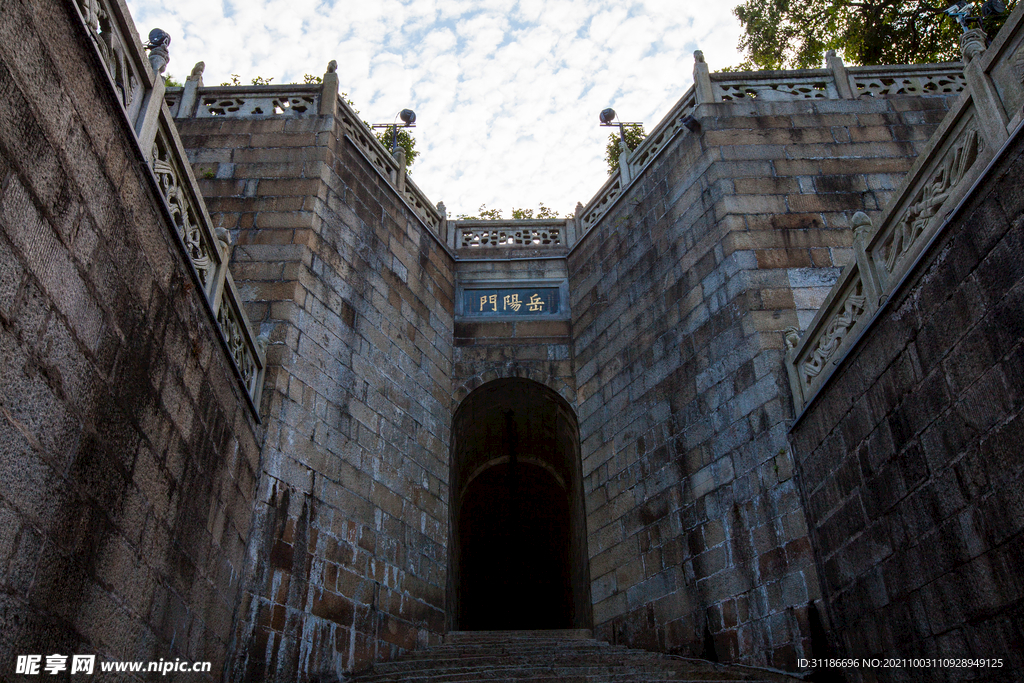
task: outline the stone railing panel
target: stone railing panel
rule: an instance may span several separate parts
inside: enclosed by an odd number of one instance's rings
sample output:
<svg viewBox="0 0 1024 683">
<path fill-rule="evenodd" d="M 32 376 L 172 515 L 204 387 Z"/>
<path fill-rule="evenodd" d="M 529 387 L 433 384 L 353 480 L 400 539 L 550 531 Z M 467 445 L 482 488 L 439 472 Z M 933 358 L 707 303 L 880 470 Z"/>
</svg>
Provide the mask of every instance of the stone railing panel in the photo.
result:
<svg viewBox="0 0 1024 683">
<path fill-rule="evenodd" d="M 877 302 L 872 301 L 857 263 L 853 262 L 847 266 L 798 345 L 786 341 L 791 350 L 788 360 L 791 387 L 798 410 L 819 390 L 849 346 L 848 342 L 876 309 Z"/>
<path fill-rule="evenodd" d="M 290 116 L 317 115 L 319 105 L 319 86 L 293 85 L 295 86 L 225 86 L 200 88 L 195 116 L 199 118 L 218 116 L 245 117 L 256 116 Z"/>
<path fill-rule="evenodd" d="M 175 115 L 182 99 L 182 95 L 181 88 L 168 88 L 164 94 L 164 102 L 173 116 Z"/>
<path fill-rule="evenodd" d="M 927 65 L 848 67 L 854 97 L 882 97 L 906 95 L 913 96 L 940 95 L 949 95 L 961 92 L 966 88 L 966 80 L 963 74 L 963 66 L 959 63 Z"/>
<path fill-rule="evenodd" d="M 981 59 L 981 71 L 991 79 L 1008 122 L 1008 132 L 1016 127 L 1024 117 L 1024 11 L 1018 7 L 1010 16 Z"/>
<path fill-rule="evenodd" d="M 958 112 L 960 116 L 946 120 L 953 123 L 938 131 L 924 157 L 924 163 L 916 165 L 898 196 L 890 206 L 868 243 L 866 250 L 882 291 L 897 280 L 969 185 L 971 172 L 978 170 L 978 158 L 987 158 L 984 140 L 979 134 L 972 106 L 965 106 Z"/>
<path fill-rule="evenodd" d="M 410 178 L 406 176 L 401 194 L 412 209 L 436 235 L 444 242 L 444 237 L 441 233 L 442 217 L 436 207 L 430 203 L 426 196 Z"/>
<path fill-rule="evenodd" d="M 265 354 L 264 341 L 254 335 L 229 270 L 225 268 L 223 272 L 225 281 L 220 298 L 216 303 L 216 316 L 221 333 L 228 348 L 229 353 L 254 404 L 258 406 L 263 383 L 265 368 L 264 358 Z"/>
<path fill-rule="evenodd" d="M 784 72 L 756 72 L 712 73 L 711 79 L 714 102 L 731 102 L 752 99 L 760 101 L 788 101 L 812 99 L 839 99 L 839 94 L 830 70 L 820 69 Z"/>
<path fill-rule="evenodd" d="M 632 168 L 636 169 L 637 173 L 647 165 L 684 126 L 683 119 L 690 114 L 696 103 L 695 88 L 691 87 L 677 103 L 669 113 L 644 139 L 630 155 L 629 162 Z"/>
<path fill-rule="evenodd" d="M 182 155 L 176 154 L 174 134 L 164 124 L 158 132 L 149 158 L 150 164 L 178 236 L 185 248 L 208 297 L 212 297 L 216 280 L 215 276 L 221 264 L 220 252 L 201 198 L 196 190 L 190 167 Z"/>
<path fill-rule="evenodd" d="M 527 221 L 510 221 L 506 222 L 490 221 L 474 221 L 465 223 L 459 222 L 457 248 L 491 248 L 498 247 L 531 248 L 557 247 L 566 246 L 563 237 L 565 230 L 564 220 L 558 223 L 540 224 L 536 221 L 529 221 L 532 226 L 516 225 Z M 497 227 L 493 223 L 505 223 Z"/>
<path fill-rule="evenodd" d="M 584 209 L 582 213 L 580 229 L 581 235 L 589 231 L 600 219 L 611 206 L 621 193 L 623 189 L 621 175 L 617 170 L 608 180 Z"/>
<path fill-rule="evenodd" d="M 349 138 L 363 153 L 372 165 L 383 175 L 393 180 L 397 177 L 398 169 L 397 161 L 392 157 L 355 113 L 346 104 L 339 100 L 338 116 L 341 121 L 345 133 Z"/>
</svg>

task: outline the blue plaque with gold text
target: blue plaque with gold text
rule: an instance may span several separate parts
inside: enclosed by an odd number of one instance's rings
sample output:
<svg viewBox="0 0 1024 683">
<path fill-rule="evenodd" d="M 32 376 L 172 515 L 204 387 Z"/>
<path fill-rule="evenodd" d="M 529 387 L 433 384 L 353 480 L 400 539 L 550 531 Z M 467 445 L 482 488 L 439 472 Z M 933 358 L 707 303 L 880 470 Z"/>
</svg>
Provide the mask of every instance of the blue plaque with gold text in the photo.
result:
<svg viewBox="0 0 1024 683">
<path fill-rule="evenodd" d="M 463 290 L 463 314 L 470 317 L 555 315 L 559 313 L 559 287 L 514 287 L 512 288 L 471 289 Z"/>
</svg>

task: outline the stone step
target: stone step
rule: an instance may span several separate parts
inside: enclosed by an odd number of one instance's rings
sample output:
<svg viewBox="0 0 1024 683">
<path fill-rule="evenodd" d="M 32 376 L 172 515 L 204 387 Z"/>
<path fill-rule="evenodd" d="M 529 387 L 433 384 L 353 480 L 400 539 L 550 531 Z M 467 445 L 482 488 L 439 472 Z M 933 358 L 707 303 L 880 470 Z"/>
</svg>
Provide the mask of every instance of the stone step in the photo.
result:
<svg viewBox="0 0 1024 683">
<path fill-rule="evenodd" d="M 559 656 L 565 654 L 592 654 L 596 655 L 621 651 L 606 644 L 596 643 L 577 648 L 564 646 L 552 645 L 533 647 L 524 647 L 511 644 L 497 646 L 466 648 L 450 648 L 446 646 L 411 653 L 407 656 L 412 659 L 440 659 L 454 657 L 466 657 L 503 655 L 542 656 Z"/>
<path fill-rule="evenodd" d="M 378 663 L 371 670 L 352 676 L 352 683 L 457 683 L 482 680 L 488 683 L 538 681 L 559 681 L 565 683 L 685 682 L 754 683 L 785 683 L 799 680 L 778 672 L 739 666 L 731 666 L 615 646 L 593 639 L 590 630 L 574 629 L 555 631 L 510 631 L 452 632 L 446 635 L 442 645 L 406 654 L 391 662 Z"/>
<path fill-rule="evenodd" d="M 501 653 L 458 654 L 443 656 L 433 656 L 434 654 L 412 658 L 404 658 L 391 662 L 378 664 L 374 669 L 382 671 L 419 669 L 438 663 L 447 663 L 459 666 L 499 665 L 508 662 L 526 665 L 541 663 L 564 666 L 579 663 L 610 664 L 623 664 L 627 658 L 630 663 L 639 664 L 661 661 L 660 656 L 654 653 L 633 653 L 626 658 L 621 651 L 613 651 L 609 648 L 580 652 L 571 651 L 536 653 L 505 652 Z"/>
<path fill-rule="evenodd" d="M 432 671 L 422 671 L 362 676 L 355 679 L 360 683 L 417 682 L 433 682 L 460 683 L 464 681 L 527 680 L 576 680 L 594 683 L 601 681 L 641 681 L 658 680 L 697 683 L 774 683 L 778 680 L 732 671 L 717 672 L 671 671 L 626 666 L 616 667 L 567 667 L 537 666 L 533 667 L 504 666 L 461 669 L 457 668 Z"/>
<path fill-rule="evenodd" d="M 588 629 L 559 629 L 555 630 L 518 630 L 496 631 L 451 631 L 443 637 L 446 644 L 493 642 L 505 642 L 519 640 L 555 640 L 559 641 L 592 639 L 592 631 Z"/>
</svg>

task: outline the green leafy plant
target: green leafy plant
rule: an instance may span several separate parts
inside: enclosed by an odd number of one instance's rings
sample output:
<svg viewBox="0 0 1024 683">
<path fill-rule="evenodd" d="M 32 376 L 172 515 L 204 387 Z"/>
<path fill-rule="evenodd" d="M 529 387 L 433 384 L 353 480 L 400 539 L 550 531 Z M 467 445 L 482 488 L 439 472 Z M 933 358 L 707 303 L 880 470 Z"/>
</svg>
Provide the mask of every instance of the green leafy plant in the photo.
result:
<svg viewBox="0 0 1024 683">
<path fill-rule="evenodd" d="M 535 216 L 533 209 L 512 208 L 511 220 L 537 219 L 560 219 L 558 213 L 541 203 L 540 203 Z M 460 214 L 456 216 L 456 220 L 503 220 L 502 210 L 498 209 L 488 209 L 485 204 L 481 204 L 476 215 Z"/>
<path fill-rule="evenodd" d="M 415 150 L 416 141 L 406 128 L 397 128 L 397 145 L 405 150 L 405 155 L 407 172 L 411 167 L 413 162 L 420 153 Z M 374 130 L 374 135 L 389 152 L 392 148 L 392 137 L 394 129 L 389 127 L 381 130 Z"/>
<path fill-rule="evenodd" d="M 608 141 L 606 147 L 605 161 L 608 165 L 608 170 L 610 176 L 619 168 L 619 158 L 621 153 L 620 142 L 620 137 L 617 131 L 609 135 Z M 642 124 L 637 124 L 633 125 L 628 125 L 623 127 L 623 132 L 627 145 L 631 151 L 636 149 L 646 136 L 646 133 Z"/>
<path fill-rule="evenodd" d="M 165 77 L 165 87 L 183 87 L 183 84 L 175 79 L 172 75 L 168 73 Z"/>
</svg>

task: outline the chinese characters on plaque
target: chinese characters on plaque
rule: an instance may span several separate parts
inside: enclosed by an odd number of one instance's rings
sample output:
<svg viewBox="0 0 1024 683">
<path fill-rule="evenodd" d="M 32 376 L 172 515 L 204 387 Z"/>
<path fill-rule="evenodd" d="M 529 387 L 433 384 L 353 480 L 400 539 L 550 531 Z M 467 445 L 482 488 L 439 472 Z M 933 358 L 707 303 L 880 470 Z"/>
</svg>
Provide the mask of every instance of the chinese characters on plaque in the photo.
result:
<svg viewBox="0 0 1024 683">
<path fill-rule="evenodd" d="M 505 288 L 464 290 L 463 310 L 467 316 L 523 316 L 550 315 L 559 313 L 559 289 L 555 287 L 536 287 L 532 288 Z"/>
</svg>

